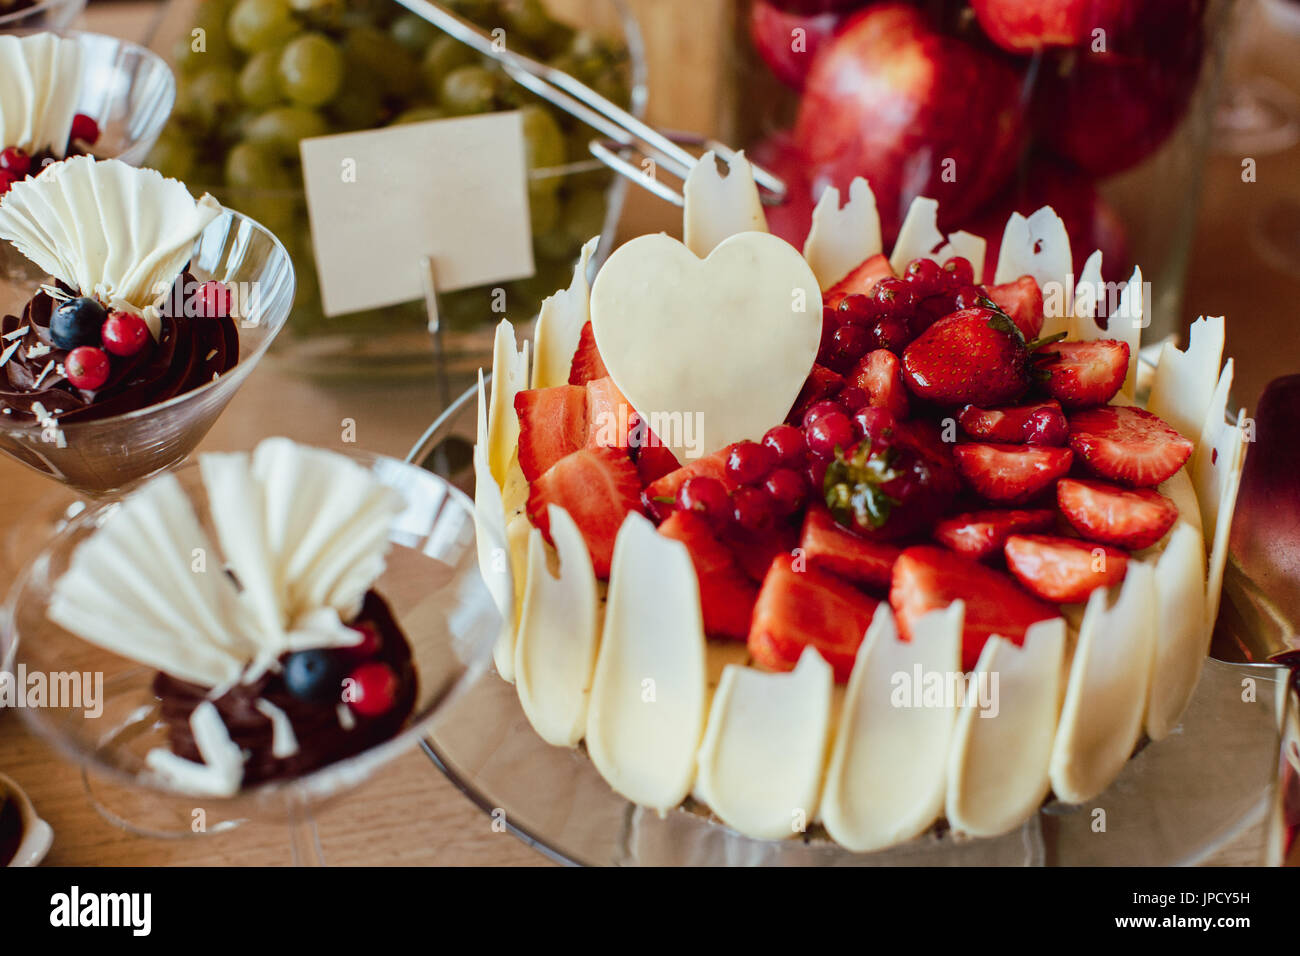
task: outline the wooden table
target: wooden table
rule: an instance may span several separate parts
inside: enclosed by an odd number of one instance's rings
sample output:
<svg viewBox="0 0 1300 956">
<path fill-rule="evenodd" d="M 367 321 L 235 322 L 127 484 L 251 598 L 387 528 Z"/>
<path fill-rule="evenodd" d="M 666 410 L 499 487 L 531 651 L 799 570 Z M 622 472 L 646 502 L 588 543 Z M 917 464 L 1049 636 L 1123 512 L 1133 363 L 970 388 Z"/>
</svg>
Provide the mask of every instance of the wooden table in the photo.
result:
<svg viewBox="0 0 1300 956">
<path fill-rule="evenodd" d="M 1251 219 L 1283 195 L 1300 199 L 1300 150 L 1260 158 L 1258 183 L 1241 182 L 1241 157 L 1214 155 L 1206 171 L 1204 206 L 1195 243 L 1187 299 L 1188 314 L 1227 314 L 1229 353 L 1237 358 L 1236 394 L 1250 407 L 1270 378 L 1300 369 L 1300 335 L 1295 330 L 1293 304 L 1300 292 L 1296 271 L 1275 269 L 1260 260 L 1248 236 Z M 400 758 L 361 789 L 329 806 L 317 819 L 327 862 L 359 865 L 535 865 L 547 862 L 507 833 L 493 832 L 490 819 L 464 799 L 418 750 Z M 275 865 L 290 863 L 288 832 L 280 824 L 253 822 L 227 834 L 171 841 L 135 837 L 106 823 L 87 802 L 78 769 L 28 732 L 15 713 L 0 713 L 0 767 L 26 789 L 57 834 L 48 863 L 110 865 L 173 864 Z M 339 445 L 345 417 L 355 420 L 358 446 L 401 457 L 438 411 L 432 382 L 317 385 L 291 374 L 274 355 L 250 378 L 201 447 L 208 450 L 247 449 L 263 437 L 279 433 L 325 447 Z M 693 55 L 707 62 L 718 46 L 700 34 L 701 23 L 725 24 L 724 0 L 639 0 L 652 46 L 670 50 L 676 68 L 658 73 L 666 79 L 653 86 L 653 116 L 686 127 L 708 123 L 699 93 L 681 79 L 693 75 L 681 62 Z M 8 515 L 21 515 L 52 491 L 53 484 L 7 460 L 0 461 L 0 486 L 5 488 Z M 148 27 L 151 3 L 93 6 L 84 19 L 88 28 L 139 39 Z M 1300 68 L 1283 37 L 1267 40 L 1251 59 L 1300 90 Z M 628 234 L 672 226 L 674 216 L 642 193 L 631 200 L 624 225 Z M 1258 861 L 1262 837 L 1257 827 L 1212 858 L 1213 864 L 1248 864 Z"/>
</svg>

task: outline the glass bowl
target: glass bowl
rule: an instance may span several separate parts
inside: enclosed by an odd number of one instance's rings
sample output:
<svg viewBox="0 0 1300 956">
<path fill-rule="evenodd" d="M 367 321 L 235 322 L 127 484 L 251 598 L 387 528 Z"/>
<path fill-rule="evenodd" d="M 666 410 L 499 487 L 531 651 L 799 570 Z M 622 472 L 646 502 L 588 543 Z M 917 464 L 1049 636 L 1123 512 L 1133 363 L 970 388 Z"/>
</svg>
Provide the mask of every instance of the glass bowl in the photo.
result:
<svg viewBox="0 0 1300 956">
<path fill-rule="evenodd" d="M 28 5 L 8 13 L 0 14 L 0 33 L 52 31 L 61 32 L 80 15 L 86 5 L 86 0 L 35 0 Z"/>
<path fill-rule="evenodd" d="M 166 741 L 151 688 L 154 670 L 93 646 L 54 624 L 46 615 L 53 585 L 66 570 L 76 547 L 115 512 L 116 502 L 97 505 L 69 523 L 15 581 L 0 622 L 0 676 L 10 680 L 34 673 L 86 672 L 103 676 L 102 713 L 91 718 L 82 707 L 23 707 L 19 712 L 30 728 L 84 767 L 93 801 L 110 820 L 145 836 L 176 837 L 193 835 L 196 805 L 203 809 L 204 833 L 226 829 L 249 817 L 292 817 L 295 822 L 310 822 L 310 810 L 359 784 L 387 762 L 417 744 L 441 708 L 455 700 L 458 685 L 486 667 L 501 619 L 478 571 L 472 501 L 448 482 L 406 463 L 360 451 L 348 455 L 404 498 L 406 507 L 391 523 L 386 568 L 372 587 L 385 599 L 410 644 L 418 678 L 417 698 L 411 715 L 401 733 L 361 753 L 296 778 L 264 782 L 228 798 L 192 797 L 172 789 L 147 772 L 144 755 Z M 197 463 L 190 463 L 174 472 L 210 538 L 217 540 Z"/>
<path fill-rule="evenodd" d="M 76 32 L 69 34 L 81 48 L 85 68 L 82 87 L 77 98 L 77 111 L 94 119 L 100 129 L 100 138 L 91 151 L 100 158 L 115 158 L 134 166 L 141 165 L 153 146 L 171 114 L 176 99 L 176 84 L 170 68 L 162 58 L 146 48 L 111 36 Z"/>
<path fill-rule="evenodd" d="M 0 415 L 0 451 L 86 496 L 98 499 L 119 494 L 137 483 L 178 463 L 194 449 L 265 353 L 288 319 L 295 286 L 293 265 L 278 238 L 252 219 L 225 209 L 196 239 L 190 269 L 198 281 L 216 279 L 248 289 L 246 313 L 239 318 L 240 362 L 216 380 L 164 402 L 135 411 L 98 420 L 65 424 L 56 430 L 43 428 L 37 423 L 8 422 Z M 47 277 L 8 243 L 0 243 L 0 312 L 17 314 Z"/>
<path fill-rule="evenodd" d="M 1210 659 L 1177 733 L 1141 749 L 1095 803 L 1076 807 L 1052 802 L 1015 831 L 993 839 L 964 839 L 940 829 L 881 853 L 852 854 L 812 830 L 804 840 L 760 841 L 740 835 L 690 803 L 661 817 L 624 799 L 609 788 L 582 749 L 552 748 L 535 733 L 523 712 L 514 689 L 489 668 L 469 681 L 423 743 L 426 753 L 471 801 L 541 852 L 561 862 L 591 865 L 931 865 L 1186 865 L 1203 860 L 1266 817 L 1273 797 L 1279 740 L 1274 694 L 1286 681 L 1282 668 L 1228 664 Z M 438 472 L 463 489 L 473 488 L 472 466 L 466 454 L 475 440 L 477 388 L 463 393 L 413 447 L 407 459 Z M 1243 680 L 1258 681 L 1257 703 L 1242 702 Z M 1106 831 L 1094 831 L 1096 806 L 1106 810 Z"/>
</svg>

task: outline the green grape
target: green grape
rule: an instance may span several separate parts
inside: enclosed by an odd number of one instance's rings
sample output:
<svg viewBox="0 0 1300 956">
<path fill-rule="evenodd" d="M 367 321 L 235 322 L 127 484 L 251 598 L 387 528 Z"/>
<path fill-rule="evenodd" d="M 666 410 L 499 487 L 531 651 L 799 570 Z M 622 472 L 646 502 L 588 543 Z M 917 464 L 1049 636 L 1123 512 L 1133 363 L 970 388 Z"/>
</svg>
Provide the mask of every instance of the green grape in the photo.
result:
<svg viewBox="0 0 1300 956">
<path fill-rule="evenodd" d="M 530 43 L 545 44 L 552 38 L 555 24 L 539 0 L 510 0 L 504 8 L 507 29 Z"/>
<path fill-rule="evenodd" d="M 246 141 L 234 147 L 227 156 L 225 167 L 225 181 L 230 187 L 257 189 L 277 189 L 290 187 L 292 181 L 276 153 L 271 149 Z"/>
<path fill-rule="evenodd" d="M 224 142 L 236 143 L 246 138 L 247 130 L 260 113 L 250 109 L 243 109 L 236 112 L 227 114 L 219 125 L 218 136 Z"/>
<path fill-rule="evenodd" d="M 534 235 L 547 232 L 555 228 L 559 218 L 560 204 L 555 190 L 545 188 L 541 189 L 535 188 L 531 181 L 529 187 L 529 208 L 531 228 Z"/>
<path fill-rule="evenodd" d="M 330 128 L 319 112 L 298 107 L 277 107 L 262 114 L 250 123 L 246 131 L 248 143 L 261 146 L 284 157 L 294 158 L 298 157 L 298 144 L 300 140 L 327 134 Z"/>
<path fill-rule="evenodd" d="M 440 35 L 426 50 L 420 66 L 427 91 L 435 96 L 439 94 L 443 80 L 452 71 L 462 66 L 473 65 L 480 63 L 480 56 L 469 47 L 449 35 Z"/>
<path fill-rule="evenodd" d="M 226 22 L 234 6 L 233 0 L 204 0 L 197 8 L 191 31 L 177 42 L 185 44 L 189 52 L 198 62 L 199 68 L 233 63 L 234 53 L 226 26 Z"/>
<path fill-rule="evenodd" d="M 402 97 L 411 94 L 419 85 L 420 77 L 417 60 L 387 32 L 373 26 L 364 26 L 349 31 L 343 41 L 344 50 L 350 63 L 361 65 L 382 80 L 386 94 Z"/>
<path fill-rule="evenodd" d="M 598 177 L 591 177 L 594 181 L 574 190 L 567 196 L 563 209 L 562 223 L 564 231 L 575 244 L 580 244 L 602 233 L 607 208 L 605 190 Z"/>
<path fill-rule="evenodd" d="M 430 106 L 417 106 L 406 110 L 393 119 L 390 125 L 399 125 L 444 119 L 447 114 L 441 108 Z"/>
<path fill-rule="evenodd" d="M 297 37 L 285 46 L 279 60 L 279 81 L 284 93 L 296 104 L 312 107 L 327 104 L 337 93 L 343 80 L 344 62 L 339 48 L 325 35 L 318 33 L 307 33 Z"/>
<path fill-rule="evenodd" d="M 237 80 L 235 72 L 226 66 L 206 70 L 187 78 L 178 91 L 176 110 L 178 115 L 192 121 L 207 131 L 212 131 L 222 117 L 233 111 L 238 103 Z"/>
<path fill-rule="evenodd" d="M 293 16 L 287 0 L 240 0 L 228 16 L 227 25 L 231 42 L 239 49 L 248 54 L 282 45 L 299 31 L 299 26 Z"/>
<path fill-rule="evenodd" d="M 239 74 L 238 83 L 239 94 L 244 103 L 253 107 L 263 109 L 277 104 L 283 101 L 283 94 L 280 86 L 279 71 L 280 50 L 276 49 L 261 50 L 249 59 Z"/>
<path fill-rule="evenodd" d="M 390 35 L 411 54 L 418 57 L 422 55 L 428 47 L 444 34 L 421 17 L 412 13 L 405 13 L 395 19 L 389 28 Z"/>
<path fill-rule="evenodd" d="M 529 105 L 523 107 L 520 111 L 528 165 L 530 169 L 541 169 L 562 165 L 566 159 L 566 146 L 564 134 L 548 109 L 537 105 Z"/>
<path fill-rule="evenodd" d="M 467 115 L 486 112 L 492 108 L 498 82 L 492 72 L 482 66 L 463 66 L 452 71 L 444 78 L 440 92 L 440 105 L 451 115 Z"/>
<path fill-rule="evenodd" d="M 195 150 L 187 138 L 177 132 L 160 136 L 148 156 L 144 165 L 158 170 L 166 176 L 184 181 L 190 178 L 195 166 Z"/>
<path fill-rule="evenodd" d="M 364 75 L 361 70 L 349 72 L 342 88 L 328 109 L 328 114 L 340 131 L 350 131 L 370 129 L 382 124 L 386 112 L 380 87 L 376 79 Z"/>
</svg>

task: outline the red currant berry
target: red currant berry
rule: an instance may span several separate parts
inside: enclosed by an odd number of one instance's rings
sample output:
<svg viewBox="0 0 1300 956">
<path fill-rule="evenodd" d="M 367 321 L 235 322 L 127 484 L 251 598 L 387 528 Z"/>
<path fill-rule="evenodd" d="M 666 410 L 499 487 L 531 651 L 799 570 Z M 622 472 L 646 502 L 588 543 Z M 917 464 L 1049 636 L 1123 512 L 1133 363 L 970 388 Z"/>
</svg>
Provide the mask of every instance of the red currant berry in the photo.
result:
<svg viewBox="0 0 1300 956">
<path fill-rule="evenodd" d="M 946 283 L 949 288 L 958 288 L 974 284 L 975 280 L 973 266 L 969 260 L 960 256 L 955 256 L 948 259 L 942 267 L 946 279 Z"/>
<path fill-rule="evenodd" d="M 842 408 L 837 402 L 830 400 L 822 400 L 813 404 L 805 411 L 802 421 L 803 427 L 806 431 L 820 418 L 827 414 L 834 413 L 842 413 Z"/>
<path fill-rule="evenodd" d="M 17 177 L 4 170 L 0 170 L 0 196 L 5 195 L 17 180 Z"/>
<path fill-rule="evenodd" d="M 832 365 L 847 368 L 859 359 L 870 347 L 870 334 L 859 325 L 847 324 L 837 329 L 832 336 Z"/>
<path fill-rule="evenodd" d="M 835 400 L 842 410 L 850 414 L 854 413 L 860 408 L 868 404 L 869 396 L 864 390 L 856 386 L 845 386 L 836 396 Z"/>
<path fill-rule="evenodd" d="M 873 291 L 877 311 L 881 315 L 891 315 L 908 316 L 915 308 L 919 298 L 913 288 L 902 278 L 888 277 L 878 282 Z"/>
<path fill-rule="evenodd" d="M 823 496 L 824 481 L 828 463 L 819 459 L 813 458 L 808 461 L 805 471 L 811 493 L 815 497 L 819 498 Z"/>
<path fill-rule="evenodd" d="M 736 524 L 749 531 L 758 531 L 770 526 L 774 517 L 774 502 L 765 492 L 753 487 L 741 487 L 732 494 L 733 514 Z"/>
<path fill-rule="evenodd" d="M 985 298 L 985 293 L 979 288 L 973 285 L 968 284 L 959 288 L 952 298 L 953 311 L 958 311 L 982 306 L 981 299 Z"/>
<path fill-rule="evenodd" d="M 203 283 L 196 292 L 198 315 L 204 318 L 222 318 L 231 315 L 232 300 L 229 288 L 222 282 L 215 280 L 210 280 Z"/>
<path fill-rule="evenodd" d="M 751 441 L 742 441 L 730 446 L 725 464 L 725 471 L 728 478 L 740 485 L 755 485 L 761 482 L 777 463 L 777 457 L 774 451 L 765 445 Z"/>
<path fill-rule="evenodd" d="M 678 489 L 676 500 L 678 510 L 695 512 L 715 523 L 731 513 L 731 505 L 725 486 L 718 479 L 706 476 L 697 476 L 686 480 Z"/>
<path fill-rule="evenodd" d="M 772 449 L 780 466 L 789 467 L 797 467 L 803 463 L 806 453 L 806 445 L 803 432 L 794 425 L 776 425 L 766 432 L 762 441 L 765 446 Z"/>
<path fill-rule="evenodd" d="M 30 156 L 22 150 L 15 147 L 9 147 L 0 152 L 0 169 L 8 173 L 19 180 L 29 174 L 31 164 Z"/>
<path fill-rule="evenodd" d="M 382 716 L 394 707 L 399 689 L 397 676 L 389 665 L 378 661 L 370 661 L 357 666 L 348 677 L 351 682 L 350 706 L 359 716 L 371 718 Z"/>
<path fill-rule="evenodd" d="M 920 298 L 937 291 L 945 283 L 943 268 L 931 259 L 922 257 L 911 261 L 906 268 L 903 278 L 917 293 Z"/>
<path fill-rule="evenodd" d="M 379 651 L 382 645 L 382 638 L 377 628 L 369 622 L 363 622 L 350 627 L 362 635 L 361 641 L 355 645 L 339 648 L 340 654 L 349 661 L 358 662 L 373 658 Z"/>
<path fill-rule="evenodd" d="M 107 354 L 101 349 L 91 346 L 80 346 L 69 352 L 64 361 L 65 375 L 70 384 L 78 388 L 93 391 L 103 386 L 109 377 L 110 363 Z"/>
<path fill-rule="evenodd" d="M 909 322 L 900 317 L 891 315 L 882 318 L 873 325 L 871 334 L 872 342 L 872 348 L 885 348 L 900 354 L 912 338 Z"/>
<path fill-rule="evenodd" d="M 853 425 L 846 413 L 837 407 L 835 411 L 827 414 L 818 419 L 809 426 L 806 433 L 808 446 L 813 455 L 825 461 L 833 460 L 837 448 L 845 452 L 855 441 Z"/>
<path fill-rule="evenodd" d="M 853 293 L 846 296 L 839 304 L 837 308 L 841 322 L 848 324 L 864 324 L 871 312 L 871 300 L 869 296 L 859 293 Z"/>
<path fill-rule="evenodd" d="M 807 488 L 805 477 L 798 471 L 785 467 L 774 470 L 764 482 L 764 490 L 770 499 L 777 514 L 783 517 L 794 513 L 801 508 L 807 496 Z"/>
<path fill-rule="evenodd" d="M 100 134 L 99 126 L 92 117 L 79 113 L 73 117 L 70 133 L 70 139 L 74 141 L 80 141 L 92 146 L 99 141 Z"/>
<path fill-rule="evenodd" d="M 142 349 L 150 338 L 150 333 L 147 325 L 141 317 L 125 311 L 114 311 L 109 314 L 102 327 L 101 334 L 104 347 L 111 354 L 123 357 L 134 355 Z"/>
<path fill-rule="evenodd" d="M 868 406 L 859 409 L 853 416 L 853 421 L 855 432 L 859 438 L 868 438 L 874 448 L 887 446 L 889 437 L 886 433 L 892 430 L 896 424 L 895 417 L 887 409 L 873 406 Z"/>
</svg>

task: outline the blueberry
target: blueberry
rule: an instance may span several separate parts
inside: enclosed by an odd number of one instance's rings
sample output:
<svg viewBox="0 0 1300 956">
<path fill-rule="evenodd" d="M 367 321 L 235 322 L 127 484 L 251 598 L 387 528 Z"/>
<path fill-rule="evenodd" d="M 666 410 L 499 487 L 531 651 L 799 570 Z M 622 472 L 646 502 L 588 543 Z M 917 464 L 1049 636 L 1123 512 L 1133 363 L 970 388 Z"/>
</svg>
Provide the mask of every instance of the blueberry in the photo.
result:
<svg viewBox="0 0 1300 956">
<path fill-rule="evenodd" d="M 309 701 L 324 701 L 341 693 L 341 666 L 336 654 L 318 649 L 296 652 L 288 656 L 284 665 L 284 679 L 287 690 L 295 697 Z"/>
<path fill-rule="evenodd" d="M 101 339 L 101 330 L 107 315 L 106 311 L 94 298 L 78 297 L 63 303 L 54 311 L 50 324 L 50 335 L 55 346 L 61 349 L 70 350 L 83 345 L 99 346 Z"/>
</svg>

